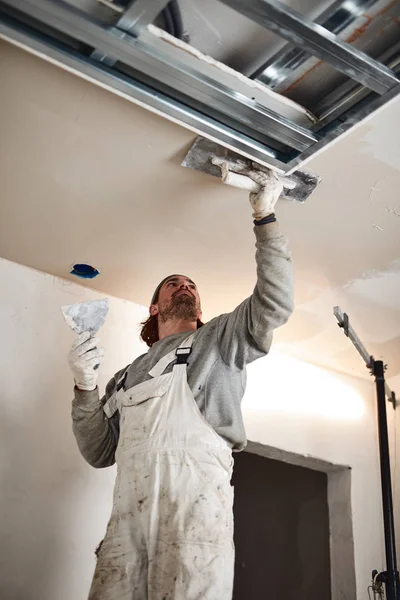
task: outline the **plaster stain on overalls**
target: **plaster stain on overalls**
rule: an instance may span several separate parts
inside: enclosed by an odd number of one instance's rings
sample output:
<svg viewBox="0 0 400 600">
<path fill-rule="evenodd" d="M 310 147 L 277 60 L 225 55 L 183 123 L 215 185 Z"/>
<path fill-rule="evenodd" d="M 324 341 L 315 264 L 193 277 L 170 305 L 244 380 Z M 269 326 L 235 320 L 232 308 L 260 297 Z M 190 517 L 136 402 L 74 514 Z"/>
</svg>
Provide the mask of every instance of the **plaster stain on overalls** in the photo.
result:
<svg viewBox="0 0 400 600">
<path fill-rule="evenodd" d="M 202 415 L 187 382 L 187 361 L 195 334 L 191 334 L 180 347 L 164 356 L 149 373 L 153 378 L 125 391 L 121 389 L 112 396 L 104 406 L 105 413 L 110 418 L 118 408 L 120 415 L 120 439 L 116 453 L 117 473 L 112 513 L 105 538 L 100 550 L 88 600 L 232 600 L 234 557 L 233 534 L 233 489 L 230 484 L 233 463 L 231 450 L 227 444 L 211 427 Z M 176 360 L 171 373 L 163 374 L 168 365 Z"/>
</svg>

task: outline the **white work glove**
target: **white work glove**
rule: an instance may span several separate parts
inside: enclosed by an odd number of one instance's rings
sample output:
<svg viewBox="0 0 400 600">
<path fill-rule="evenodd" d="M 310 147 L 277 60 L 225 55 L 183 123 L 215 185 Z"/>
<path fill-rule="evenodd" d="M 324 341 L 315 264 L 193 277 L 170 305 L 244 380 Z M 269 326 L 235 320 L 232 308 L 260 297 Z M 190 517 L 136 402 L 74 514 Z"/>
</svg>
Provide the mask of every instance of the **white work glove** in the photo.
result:
<svg viewBox="0 0 400 600">
<path fill-rule="evenodd" d="M 247 174 L 252 180 L 259 184 L 262 187 L 258 193 L 251 193 L 249 198 L 253 211 L 253 218 L 256 220 L 260 220 L 274 212 L 275 206 L 283 190 L 284 185 L 280 177 L 272 170 L 267 173 L 257 171 L 251 171 Z"/>
<path fill-rule="evenodd" d="M 68 362 L 74 376 L 75 384 L 80 390 L 91 391 L 95 389 L 97 385 L 98 372 L 98 368 L 104 357 L 104 348 L 98 348 L 99 339 L 91 336 L 90 332 L 85 332 L 80 334 L 73 344 L 68 356 Z"/>
</svg>

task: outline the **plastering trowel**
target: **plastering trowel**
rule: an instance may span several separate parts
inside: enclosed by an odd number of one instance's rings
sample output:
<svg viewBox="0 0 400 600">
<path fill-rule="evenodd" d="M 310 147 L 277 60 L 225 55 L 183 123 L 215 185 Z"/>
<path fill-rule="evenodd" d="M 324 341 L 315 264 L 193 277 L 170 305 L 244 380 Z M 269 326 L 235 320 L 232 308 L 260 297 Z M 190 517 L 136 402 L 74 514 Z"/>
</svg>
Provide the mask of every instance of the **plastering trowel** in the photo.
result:
<svg viewBox="0 0 400 600">
<path fill-rule="evenodd" d="M 226 148 L 208 139 L 197 137 L 181 165 L 185 167 L 197 170 L 221 179 L 223 183 L 249 191 L 257 193 L 260 189 L 259 184 L 252 180 L 248 173 L 256 171 L 268 172 L 268 168 L 253 162 L 249 159 L 234 153 Z M 315 189 L 322 179 L 313 173 L 305 170 L 298 170 L 287 176 L 280 174 L 284 187 L 282 198 L 299 202 L 304 202 Z"/>
<path fill-rule="evenodd" d="M 108 298 L 62 306 L 61 308 L 64 318 L 73 331 L 79 334 L 86 332 L 90 332 L 92 336 L 96 334 L 105 322 L 109 309 L 109 305 Z"/>
</svg>

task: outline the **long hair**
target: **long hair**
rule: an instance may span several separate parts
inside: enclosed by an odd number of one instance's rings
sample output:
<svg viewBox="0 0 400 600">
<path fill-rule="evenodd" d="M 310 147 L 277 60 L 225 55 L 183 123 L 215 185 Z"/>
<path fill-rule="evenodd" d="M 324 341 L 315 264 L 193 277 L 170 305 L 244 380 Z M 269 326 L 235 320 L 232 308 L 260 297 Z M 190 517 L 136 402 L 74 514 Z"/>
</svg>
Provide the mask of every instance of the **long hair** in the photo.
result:
<svg viewBox="0 0 400 600">
<path fill-rule="evenodd" d="M 150 315 L 145 321 L 141 323 L 142 327 L 140 334 L 140 338 L 150 347 L 159 340 L 158 325 L 158 319 L 157 315 Z M 197 330 L 205 324 L 199 319 L 197 319 Z"/>
</svg>

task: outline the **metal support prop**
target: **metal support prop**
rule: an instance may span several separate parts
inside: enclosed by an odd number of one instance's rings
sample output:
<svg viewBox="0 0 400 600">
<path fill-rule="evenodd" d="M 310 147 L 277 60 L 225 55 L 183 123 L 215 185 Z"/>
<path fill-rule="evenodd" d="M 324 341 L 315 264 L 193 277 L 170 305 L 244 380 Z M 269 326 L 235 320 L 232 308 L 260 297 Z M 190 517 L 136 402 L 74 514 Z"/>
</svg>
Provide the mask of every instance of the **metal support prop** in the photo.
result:
<svg viewBox="0 0 400 600">
<path fill-rule="evenodd" d="M 353 46 L 342 41 L 330 31 L 276 0 L 219 0 L 264 27 L 273 31 L 293 44 L 330 64 L 338 70 L 379 94 L 383 94 L 390 89 L 400 83 L 395 74 L 388 68 L 357 49 Z"/>
<path fill-rule="evenodd" d="M 384 375 L 385 367 L 381 360 L 375 360 L 367 351 L 349 322 L 348 314 L 342 312 L 339 307 L 334 307 L 334 313 L 339 325 L 352 342 L 363 359 L 374 377 L 376 389 L 378 424 L 381 482 L 386 560 L 387 571 L 378 574 L 378 580 L 383 582 L 386 587 L 386 600 L 400 600 L 400 582 L 397 567 L 395 533 L 391 475 L 388 431 L 386 405 L 386 398 L 393 403 L 393 408 L 397 408 L 395 395 L 386 384 Z"/>
<path fill-rule="evenodd" d="M 374 360 L 372 364 L 372 370 L 375 380 L 377 399 L 379 442 L 382 496 L 383 511 L 385 538 L 385 545 L 387 568 L 386 573 L 380 576 L 386 586 L 386 592 L 387 600 L 400 600 L 400 587 L 399 574 L 397 570 L 395 534 L 391 476 L 388 432 L 386 406 L 386 395 L 384 371 L 384 366 L 383 362 Z"/>
</svg>

